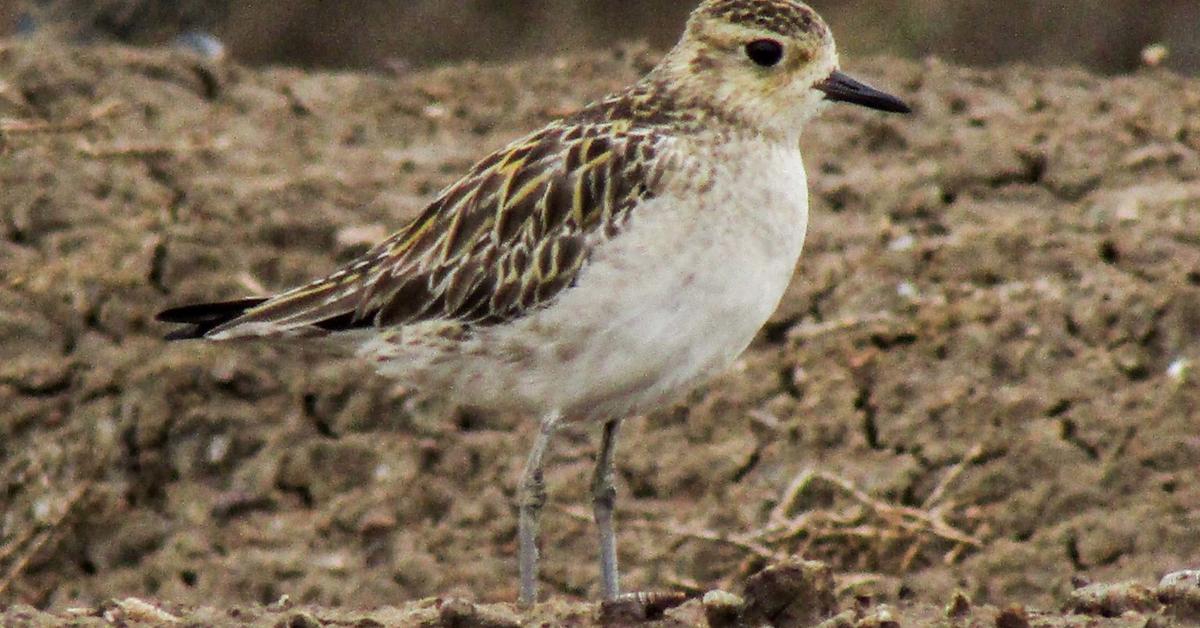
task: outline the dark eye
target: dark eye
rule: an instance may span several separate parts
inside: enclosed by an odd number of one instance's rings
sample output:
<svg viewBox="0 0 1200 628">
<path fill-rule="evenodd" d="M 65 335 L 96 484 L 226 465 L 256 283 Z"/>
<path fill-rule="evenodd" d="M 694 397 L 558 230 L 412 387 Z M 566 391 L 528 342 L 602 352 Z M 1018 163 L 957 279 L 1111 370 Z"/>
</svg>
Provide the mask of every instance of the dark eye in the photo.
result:
<svg viewBox="0 0 1200 628">
<path fill-rule="evenodd" d="M 754 63 L 762 67 L 772 67 L 778 64 L 782 59 L 784 55 L 783 45 L 776 41 L 768 39 L 764 39 L 751 42 L 746 46 L 746 54 Z"/>
</svg>

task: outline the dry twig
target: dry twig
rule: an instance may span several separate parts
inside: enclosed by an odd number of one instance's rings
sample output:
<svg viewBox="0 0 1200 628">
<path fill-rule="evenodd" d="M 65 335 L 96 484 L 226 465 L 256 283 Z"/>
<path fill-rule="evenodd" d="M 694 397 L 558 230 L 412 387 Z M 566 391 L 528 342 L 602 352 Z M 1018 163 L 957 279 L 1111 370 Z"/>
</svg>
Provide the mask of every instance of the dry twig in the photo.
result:
<svg viewBox="0 0 1200 628">
<path fill-rule="evenodd" d="M 99 121 L 116 113 L 122 108 L 123 103 L 116 101 L 106 101 L 90 109 L 85 115 L 59 122 L 53 122 L 36 119 L 0 119 L 0 154 L 8 153 L 11 143 L 11 138 L 15 136 L 57 133 L 68 133 L 81 131 L 91 126 Z"/>
<path fill-rule="evenodd" d="M 982 547 L 982 541 L 958 530 L 944 521 L 939 514 L 910 507 L 892 505 L 872 497 L 843 478 L 829 473 L 817 472 L 817 477 L 840 489 L 856 501 L 869 508 L 884 520 L 901 529 L 914 533 L 929 532 L 943 539 L 975 548 Z"/>
<path fill-rule="evenodd" d="M 76 151 L 83 156 L 95 159 L 165 157 L 171 156 L 180 152 L 187 152 L 187 150 L 181 150 L 177 147 L 158 144 L 118 144 L 99 146 L 81 139 Z"/>
<path fill-rule="evenodd" d="M 806 470 L 794 478 L 785 491 L 782 497 L 769 515 L 769 527 L 782 526 L 788 524 L 788 513 L 800 496 L 807 488 L 814 477 L 812 470 Z"/>
<path fill-rule="evenodd" d="M 79 154 L 86 157 L 96 159 L 171 157 L 185 155 L 193 153 L 211 153 L 228 148 L 230 142 L 222 140 L 209 142 L 155 143 L 141 143 L 121 142 L 105 145 L 97 145 L 81 138 L 76 149 Z"/>
<path fill-rule="evenodd" d="M 928 534 L 952 543 L 954 548 L 943 558 L 948 564 L 954 561 L 968 548 L 979 548 L 982 544 L 978 537 L 962 532 L 944 521 L 939 504 L 944 498 L 950 486 L 961 474 L 964 468 L 982 455 L 982 447 L 975 447 L 945 475 L 922 509 L 892 505 L 870 496 L 847 480 L 833 474 L 806 469 L 795 477 L 785 490 L 782 497 L 770 514 L 767 525 L 750 537 L 774 545 L 804 536 L 798 554 L 806 554 L 814 542 L 838 538 L 851 538 L 879 542 L 896 542 L 911 539 L 912 543 L 902 556 L 900 566 L 902 570 L 908 570 L 928 545 Z M 822 510 L 805 511 L 794 516 L 789 515 L 803 494 L 815 480 L 821 480 L 852 499 L 858 505 L 853 509 L 839 513 Z M 861 523 L 868 512 L 884 522 L 882 526 Z"/>
<path fill-rule="evenodd" d="M 926 510 L 936 510 L 937 505 L 942 501 L 948 489 L 961 475 L 967 466 L 974 463 L 980 459 L 984 452 L 983 444 L 976 444 L 961 460 L 950 469 L 923 503 L 922 508 Z"/>
<path fill-rule="evenodd" d="M 787 332 L 788 340 L 811 340 L 829 334 L 855 328 L 874 323 L 889 322 L 896 320 L 896 315 L 886 311 L 882 311 L 858 316 L 849 316 L 834 320 L 818 323 L 808 323 L 797 325 Z"/>
<path fill-rule="evenodd" d="M 769 548 L 754 540 L 740 535 L 725 535 L 710 530 L 685 528 L 674 524 L 645 520 L 634 520 L 621 523 L 626 527 L 656 531 L 689 540 L 694 540 L 731 546 L 764 559 L 775 562 L 784 560 L 786 556 Z M 591 514 L 575 508 L 561 507 L 563 513 L 578 520 L 592 522 Z"/>
<path fill-rule="evenodd" d="M 0 135 L 10 136 L 19 135 L 78 132 L 87 128 L 106 118 L 110 117 L 118 113 L 123 108 L 124 103 L 120 101 L 110 100 L 101 103 L 93 107 L 84 115 L 58 122 L 32 119 L 0 119 Z"/>
</svg>

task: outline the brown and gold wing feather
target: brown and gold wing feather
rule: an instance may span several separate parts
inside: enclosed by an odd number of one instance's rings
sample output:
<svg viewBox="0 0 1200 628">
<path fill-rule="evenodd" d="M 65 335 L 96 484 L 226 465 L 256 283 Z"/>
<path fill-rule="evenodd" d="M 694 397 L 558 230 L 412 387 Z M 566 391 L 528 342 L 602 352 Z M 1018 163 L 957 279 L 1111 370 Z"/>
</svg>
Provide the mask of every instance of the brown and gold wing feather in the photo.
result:
<svg viewBox="0 0 1200 628">
<path fill-rule="evenodd" d="M 212 338 L 299 333 L 318 334 L 357 328 L 396 326 L 437 319 L 484 326 L 512 320 L 547 304 L 573 284 L 596 241 L 617 235 L 635 207 L 655 194 L 661 174 L 654 158 L 662 139 L 651 132 L 632 132 L 612 123 L 588 125 L 555 124 L 486 158 L 440 196 L 407 226 L 351 264 L 321 280 L 266 300 L 213 327 L 212 320 L 205 321 L 204 336 Z"/>
</svg>

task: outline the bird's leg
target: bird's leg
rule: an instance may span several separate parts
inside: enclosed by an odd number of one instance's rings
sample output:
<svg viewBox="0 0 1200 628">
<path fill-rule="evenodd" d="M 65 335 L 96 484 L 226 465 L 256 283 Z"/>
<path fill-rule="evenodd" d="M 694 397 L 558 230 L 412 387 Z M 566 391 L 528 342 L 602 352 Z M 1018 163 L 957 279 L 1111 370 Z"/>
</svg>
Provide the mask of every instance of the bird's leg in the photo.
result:
<svg viewBox="0 0 1200 628">
<path fill-rule="evenodd" d="M 616 540 L 613 524 L 613 516 L 616 494 L 614 483 L 614 452 L 620 423 L 618 419 L 605 424 L 592 482 L 592 488 L 594 515 L 599 537 L 599 555 L 604 599 L 610 600 L 619 596 L 619 579 L 616 550 Z"/>
<path fill-rule="evenodd" d="M 519 556 L 519 576 L 520 582 L 519 605 L 526 607 L 531 606 L 536 602 L 538 573 L 538 552 L 537 541 L 539 533 L 539 518 L 547 497 L 544 480 L 544 458 L 557 427 L 560 416 L 556 411 L 543 417 L 524 470 L 518 492 L 519 523 L 518 528 Z"/>
</svg>

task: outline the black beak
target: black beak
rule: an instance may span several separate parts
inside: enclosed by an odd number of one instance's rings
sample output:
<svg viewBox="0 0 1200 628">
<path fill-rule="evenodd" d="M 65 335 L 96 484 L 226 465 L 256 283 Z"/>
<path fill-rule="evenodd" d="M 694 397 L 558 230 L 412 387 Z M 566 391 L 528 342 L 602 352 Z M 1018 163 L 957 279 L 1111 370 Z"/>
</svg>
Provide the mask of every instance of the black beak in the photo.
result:
<svg viewBox="0 0 1200 628">
<path fill-rule="evenodd" d="M 911 108 L 898 98 L 860 82 L 839 71 L 834 71 L 829 78 L 819 83 L 815 87 L 826 94 L 826 98 L 831 101 L 851 103 L 882 111 L 900 113 L 911 113 Z"/>
</svg>

